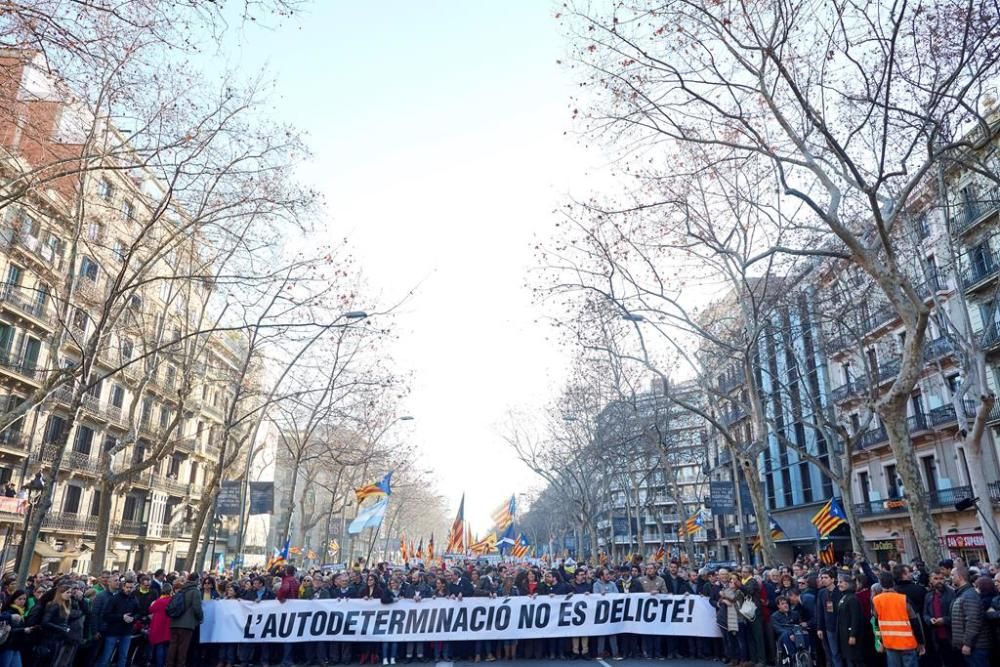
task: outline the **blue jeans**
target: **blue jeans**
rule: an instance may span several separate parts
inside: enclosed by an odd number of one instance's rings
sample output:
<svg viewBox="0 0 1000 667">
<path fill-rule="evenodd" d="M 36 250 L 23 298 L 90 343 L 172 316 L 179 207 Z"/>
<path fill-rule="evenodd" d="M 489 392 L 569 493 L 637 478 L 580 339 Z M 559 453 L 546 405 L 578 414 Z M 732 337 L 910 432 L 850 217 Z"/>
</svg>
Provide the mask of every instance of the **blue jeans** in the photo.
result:
<svg viewBox="0 0 1000 667">
<path fill-rule="evenodd" d="M 885 653 L 887 662 L 887 667 L 917 667 L 919 660 L 917 649 L 903 651 L 899 650 L 886 649 Z"/>
<path fill-rule="evenodd" d="M 990 649 L 972 649 L 970 656 L 963 656 L 966 667 L 988 667 L 990 663 L 989 657 L 990 653 Z"/>
<path fill-rule="evenodd" d="M 107 635 L 104 639 L 103 649 L 98 662 L 98 667 L 109 667 L 112 656 L 117 648 L 117 667 L 126 667 L 128 660 L 128 653 L 131 640 L 131 635 L 119 636 L 113 636 Z"/>
<path fill-rule="evenodd" d="M 835 633 L 828 630 L 824 632 L 823 641 L 824 648 L 830 667 L 843 667 L 839 644 Z"/>
<path fill-rule="evenodd" d="M 169 645 L 169 641 L 157 644 L 151 646 L 152 650 L 153 664 L 157 667 L 164 667 L 166 660 L 167 652 Z"/>
<path fill-rule="evenodd" d="M 398 655 L 398 642 L 382 642 L 381 646 L 383 659 L 395 659 Z"/>
<path fill-rule="evenodd" d="M 22 667 L 21 654 L 18 650 L 7 649 L 7 650 L 0 651 L 0 667 Z"/>
</svg>

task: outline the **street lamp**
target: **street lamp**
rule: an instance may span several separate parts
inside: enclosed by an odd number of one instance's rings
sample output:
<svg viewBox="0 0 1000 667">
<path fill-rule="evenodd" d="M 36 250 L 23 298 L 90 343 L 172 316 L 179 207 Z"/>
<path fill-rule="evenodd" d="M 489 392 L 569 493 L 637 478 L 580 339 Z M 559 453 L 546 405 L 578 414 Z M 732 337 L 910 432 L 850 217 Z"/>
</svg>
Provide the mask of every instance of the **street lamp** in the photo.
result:
<svg viewBox="0 0 1000 667">
<path fill-rule="evenodd" d="M 626 312 L 622 315 L 622 319 L 633 322 L 644 322 L 646 318 L 642 315 L 637 313 Z"/>
<path fill-rule="evenodd" d="M 957 511 L 965 511 L 974 508 L 978 511 L 982 518 L 982 522 L 993 534 L 996 539 L 1000 542 L 1000 537 L 989 518 L 984 512 L 979 505 L 979 497 L 967 497 L 956 502 L 954 506 Z"/>
<path fill-rule="evenodd" d="M 368 318 L 368 313 L 364 311 L 347 311 L 340 316 L 345 319 L 356 320 Z"/>
<path fill-rule="evenodd" d="M 25 486 L 22 490 L 26 495 L 26 499 L 28 504 L 25 514 L 25 518 L 22 537 L 18 550 L 17 562 L 19 566 L 25 555 L 23 551 L 27 538 L 33 507 L 39 502 L 46 487 L 41 471 L 38 471 L 35 475 Z"/>
</svg>

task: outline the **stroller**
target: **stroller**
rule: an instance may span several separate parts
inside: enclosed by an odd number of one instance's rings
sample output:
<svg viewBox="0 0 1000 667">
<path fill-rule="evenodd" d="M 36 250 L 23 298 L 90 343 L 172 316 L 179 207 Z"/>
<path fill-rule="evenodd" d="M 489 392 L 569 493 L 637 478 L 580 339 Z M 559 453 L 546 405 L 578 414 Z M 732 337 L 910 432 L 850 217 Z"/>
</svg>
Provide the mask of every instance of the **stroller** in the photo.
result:
<svg viewBox="0 0 1000 667">
<path fill-rule="evenodd" d="M 781 635 L 777 643 L 777 664 L 781 667 L 812 667 L 813 663 L 809 634 L 801 628 L 794 628 Z"/>
</svg>

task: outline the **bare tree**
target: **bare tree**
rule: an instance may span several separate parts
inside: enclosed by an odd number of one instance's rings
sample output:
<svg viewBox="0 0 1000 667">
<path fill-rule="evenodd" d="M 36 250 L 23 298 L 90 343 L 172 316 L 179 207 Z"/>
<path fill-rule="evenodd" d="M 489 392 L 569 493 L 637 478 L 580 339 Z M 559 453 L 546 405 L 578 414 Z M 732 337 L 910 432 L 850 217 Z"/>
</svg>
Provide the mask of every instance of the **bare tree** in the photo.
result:
<svg viewBox="0 0 1000 667">
<path fill-rule="evenodd" d="M 791 0 L 762 5 L 710 5 L 692 0 L 665 3 L 623 2 L 603 8 L 588 3 L 566 9 L 566 26 L 595 96 L 585 101 L 585 129 L 617 143 L 624 153 L 628 171 L 646 183 L 670 175 L 686 179 L 723 164 L 766 175 L 776 192 L 757 207 L 772 214 L 774 227 L 784 232 L 767 252 L 771 255 L 840 257 L 858 266 L 875 283 L 907 333 L 898 375 L 877 403 L 906 489 L 920 489 L 920 475 L 906 428 L 906 402 L 921 370 L 929 307 L 900 261 L 895 231 L 915 209 L 925 189 L 934 184 L 939 169 L 959 165 L 996 180 L 982 150 L 993 138 L 992 124 L 979 100 L 997 74 L 1000 51 L 995 36 L 1000 20 L 996 6 L 980 3 L 900 4 L 872 14 L 868 3 L 844 2 L 825 5 Z M 921 554 L 928 559 L 941 551 L 928 507 L 913 501 L 911 517 Z M 639 204 L 652 208 L 661 203 L 655 192 Z"/>
</svg>

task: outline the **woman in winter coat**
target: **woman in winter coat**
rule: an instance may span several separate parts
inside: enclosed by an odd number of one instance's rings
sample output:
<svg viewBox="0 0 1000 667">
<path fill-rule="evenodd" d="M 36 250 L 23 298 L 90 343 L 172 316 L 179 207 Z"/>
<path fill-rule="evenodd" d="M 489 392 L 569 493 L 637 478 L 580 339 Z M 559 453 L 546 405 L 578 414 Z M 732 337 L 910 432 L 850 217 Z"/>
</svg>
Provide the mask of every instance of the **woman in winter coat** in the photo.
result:
<svg viewBox="0 0 1000 667">
<path fill-rule="evenodd" d="M 744 586 L 745 597 L 756 605 L 756 611 L 751 618 L 746 618 L 747 642 L 749 661 L 756 667 L 763 667 L 767 660 L 767 650 L 765 644 L 764 635 L 766 604 L 763 595 L 763 587 L 758 579 L 750 578 Z"/>
<path fill-rule="evenodd" d="M 844 573 L 839 576 L 838 587 L 841 592 L 841 596 L 837 604 L 836 615 L 837 639 L 840 649 L 843 667 L 863 667 L 865 663 L 865 654 L 863 642 L 865 624 L 866 620 L 862 614 L 861 607 L 855 592 L 855 582 L 849 574 Z"/>
<path fill-rule="evenodd" d="M 43 637 L 42 645 L 46 647 L 42 652 L 48 654 L 50 667 L 69 667 L 72 663 L 79 645 L 82 641 L 82 626 L 78 640 L 72 634 L 71 621 L 77 621 L 80 613 L 77 608 L 77 618 L 73 618 L 72 591 L 72 585 L 61 585 L 56 588 L 52 600 L 45 604 L 41 622 Z"/>
<path fill-rule="evenodd" d="M 22 667 L 22 652 L 26 650 L 33 645 L 32 637 L 39 627 L 26 627 L 24 618 L 27 612 L 27 592 L 20 589 L 16 590 L 7 592 L 6 600 L 0 612 L 0 620 L 8 623 L 11 627 L 11 631 L 7 640 L 0 648 L 0 667 Z"/>
<path fill-rule="evenodd" d="M 172 596 L 172 588 L 165 584 L 161 589 L 160 596 L 152 601 L 148 609 L 149 621 L 149 631 L 148 638 L 152 653 L 154 667 L 164 667 L 171 636 L 170 631 L 170 617 L 166 614 L 166 609 Z"/>
<path fill-rule="evenodd" d="M 729 574 L 724 577 L 722 581 L 723 587 L 719 594 L 717 613 L 717 623 L 722 631 L 724 642 L 724 648 L 725 664 L 735 666 L 745 664 L 748 658 L 746 619 L 740 614 L 739 610 L 745 598 L 737 575 Z"/>
</svg>

